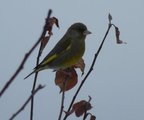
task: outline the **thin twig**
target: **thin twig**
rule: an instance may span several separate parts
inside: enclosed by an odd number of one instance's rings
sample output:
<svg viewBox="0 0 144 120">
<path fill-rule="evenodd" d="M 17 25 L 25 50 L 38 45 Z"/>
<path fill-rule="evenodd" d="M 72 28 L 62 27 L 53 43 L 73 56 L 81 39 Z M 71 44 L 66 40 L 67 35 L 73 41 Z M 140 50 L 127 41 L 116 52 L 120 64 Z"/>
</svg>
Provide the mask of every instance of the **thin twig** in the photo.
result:
<svg viewBox="0 0 144 120">
<path fill-rule="evenodd" d="M 43 31 L 41 36 L 33 46 L 28 52 L 29 53 L 26 53 L 21 63 L 14 74 L 12 76 L 4 86 L 0 92 L 0 97 L 3 95 L 6 90 L 7 88 L 8 90 L 8 88 L 12 82 L 13 82 L 16 77 L 24 67 L 24 65 L 27 60 L 31 54 L 41 41 L 41 38 L 44 36 L 45 32 L 46 31 Z M 47 19 L 49 19 L 52 12 L 52 10 L 49 10 Z M 43 28 L 46 29 L 46 26 Z"/>
<path fill-rule="evenodd" d="M 39 39 L 42 40 L 45 36 L 46 35 L 49 24 L 49 20 L 52 12 L 52 10 L 49 10 L 45 23 L 45 25 L 44 25 L 42 33 Z M 30 116 L 30 120 L 33 120 L 33 116 L 34 102 L 34 95 L 31 100 L 31 105 Z M 35 75 L 32 89 L 31 93 L 33 93 L 35 90 L 37 80 L 38 72 L 36 72 Z M 37 58 L 36 67 L 39 63 L 39 62 L 41 54 L 40 49 L 41 51 L 41 45 L 40 47 Z"/>
<path fill-rule="evenodd" d="M 62 115 L 64 108 L 64 103 L 65 95 L 65 91 L 68 80 L 68 76 L 66 76 L 66 77 L 63 81 L 62 95 L 61 106 L 58 120 L 61 120 Z"/>
<path fill-rule="evenodd" d="M 44 86 L 40 85 L 35 89 L 35 90 L 28 98 L 24 104 L 19 108 L 21 109 L 18 109 L 16 113 L 15 112 L 9 120 L 13 120 L 21 111 L 22 113 L 22 109 L 23 111 L 24 109 L 29 102 L 32 98 L 40 89 L 44 88 Z"/>
<path fill-rule="evenodd" d="M 24 65 L 27 60 L 31 54 L 41 41 L 41 39 L 45 33 L 45 31 L 43 31 L 41 36 L 38 40 L 28 52 L 28 53 L 25 54 L 24 58 L 19 66 L 16 71 L 4 86 L 0 92 L 0 98 L 2 96 L 5 91 L 10 85 L 14 80 L 16 77 L 24 67 Z M 52 10 L 49 10 L 48 15 L 47 19 L 48 18 L 49 19 L 52 12 Z M 46 26 L 44 26 L 44 29 L 46 29 Z"/>
<path fill-rule="evenodd" d="M 30 55 L 34 50 L 40 42 L 42 40 L 38 40 L 34 45 L 29 51 L 29 52 L 25 54 L 24 58 L 19 66 L 16 71 L 8 81 L 4 86 L 0 92 L 0 98 L 6 90 L 7 88 L 8 90 L 8 88 L 12 82 L 13 82 L 16 77 L 20 72 L 23 68 L 25 63 Z"/>
<path fill-rule="evenodd" d="M 83 116 L 83 120 L 86 120 L 87 116 L 87 111 L 86 109 Z"/>
<path fill-rule="evenodd" d="M 34 119 L 33 118 L 33 114 L 34 104 L 34 95 L 31 100 L 31 108 L 30 112 L 31 112 L 30 116 L 30 120 Z M 34 93 L 32 92 L 36 90 L 35 89 L 37 81 L 38 72 L 36 72 L 35 75 L 32 89 L 31 93 Z M 36 67 L 39 63 L 41 54 L 41 45 L 39 51 L 37 58 Z M 50 39 L 50 35 L 49 38 L 47 39 Z"/>
<path fill-rule="evenodd" d="M 62 93 L 62 97 L 61 104 L 60 112 L 58 120 L 61 120 L 62 114 L 64 107 L 64 101 L 65 95 L 65 91 L 63 89 Z"/>
<path fill-rule="evenodd" d="M 97 52 L 96 52 L 93 60 L 90 68 L 86 75 L 82 81 L 75 94 L 68 109 L 67 112 L 68 113 L 69 113 L 74 102 L 76 98 L 84 83 L 92 71 L 95 64 L 98 56 L 103 46 L 105 40 L 109 32 L 112 25 L 113 24 L 109 24 L 108 27 L 108 28 L 102 41 Z M 63 120 L 66 120 L 69 115 L 70 114 L 66 114 Z"/>
</svg>

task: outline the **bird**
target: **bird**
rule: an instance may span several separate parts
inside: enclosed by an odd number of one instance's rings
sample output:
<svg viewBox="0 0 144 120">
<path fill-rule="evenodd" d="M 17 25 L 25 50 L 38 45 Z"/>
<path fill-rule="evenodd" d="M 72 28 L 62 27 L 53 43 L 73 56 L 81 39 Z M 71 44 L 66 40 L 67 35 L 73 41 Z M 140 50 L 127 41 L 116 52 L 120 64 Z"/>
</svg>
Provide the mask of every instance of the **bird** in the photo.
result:
<svg viewBox="0 0 144 120">
<path fill-rule="evenodd" d="M 86 25 L 80 22 L 76 23 L 75 23 L 70 26 L 67 31 L 57 44 L 54 47 L 42 61 L 41 63 L 36 66 L 32 72 L 23 79 L 25 79 L 32 75 L 33 73 L 41 71 L 47 69 L 53 69 L 54 71 L 63 70 L 71 67 L 77 63 L 82 57 L 84 55 L 85 49 L 85 40 L 87 35 L 92 33 L 87 29 Z"/>
</svg>

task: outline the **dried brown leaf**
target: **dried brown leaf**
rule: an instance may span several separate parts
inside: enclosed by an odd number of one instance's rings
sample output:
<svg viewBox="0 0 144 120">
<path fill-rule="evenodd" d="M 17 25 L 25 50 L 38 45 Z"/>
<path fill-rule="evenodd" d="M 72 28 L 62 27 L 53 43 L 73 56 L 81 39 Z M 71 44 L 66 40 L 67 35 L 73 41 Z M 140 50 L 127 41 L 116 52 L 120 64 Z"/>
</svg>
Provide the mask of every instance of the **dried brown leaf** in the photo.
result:
<svg viewBox="0 0 144 120">
<path fill-rule="evenodd" d="M 85 64 L 83 59 L 82 58 L 73 66 L 76 68 L 80 68 L 80 69 L 82 73 L 82 76 L 84 74 Z"/>
<path fill-rule="evenodd" d="M 69 68 L 71 69 L 57 71 L 56 74 L 55 80 L 55 84 L 60 87 L 60 92 L 65 91 L 67 91 L 71 89 L 76 85 L 78 80 L 77 79 L 77 74 L 74 68 Z"/>
<path fill-rule="evenodd" d="M 47 44 L 50 37 L 49 36 L 45 36 L 47 37 L 44 37 L 41 41 L 40 53 L 42 53 L 42 52 Z"/>
<path fill-rule="evenodd" d="M 51 17 L 48 22 L 49 23 L 47 27 L 47 30 L 49 35 L 53 35 L 52 30 L 52 28 L 54 24 L 59 28 L 59 23 L 57 18 L 55 17 Z"/>
<path fill-rule="evenodd" d="M 59 28 L 59 23 L 57 18 L 55 17 L 53 17 L 55 25 Z"/>
<path fill-rule="evenodd" d="M 115 30 L 116 40 L 121 40 L 119 39 L 120 35 L 120 32 L 118 27 L 115 27 Z"/>
<path fill-rule="evenodd" d="M 115 27 L 115 31 L 116 41 L 117 44 L 127 44 L 127 43 L 122 41 L 121 39 L 120 41 L 120 32 L 118 27 L 114 26 Z"/>
<path fill-rule="evenodd" d="M 96 120 L 96 116 L 92 115 L 91 114 L 90 120 Z"/>
<path fill-rule="evenodd" d="M 77 117 L 78 117 L 82 116 L 85 112 L 91 109 L 92 107 L 90 103 L 84 100 L 81 100 L 81 101 L 74 104 L 72 109 L 73 113 L 74 111 Z"/>
</svg>

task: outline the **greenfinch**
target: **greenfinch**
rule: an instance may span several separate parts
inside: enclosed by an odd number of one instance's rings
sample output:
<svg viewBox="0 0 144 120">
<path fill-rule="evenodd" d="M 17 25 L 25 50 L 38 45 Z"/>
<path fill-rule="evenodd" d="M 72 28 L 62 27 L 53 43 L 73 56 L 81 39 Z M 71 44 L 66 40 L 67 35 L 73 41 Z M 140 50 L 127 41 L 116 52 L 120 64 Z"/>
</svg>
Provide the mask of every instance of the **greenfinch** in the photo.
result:
<svg viewBox="0 0 144 120">
<path fill-rule="evenodd" d="M 41 63 L 34 68 L 33 72 L 32 72 L 27 76 L 23 79 L 29 78 L 28 77 L 34 73 L 45 69 L 62 70 L 69 68 L 77 63 L 82 57 L 85 51 L 85 39 L 88 34 L 92 34 L 91 33 L 83 23 L 74 23 L 74 24 L 70 26 L 66 33 L 61 39 L 50 52 L 42 61 Z"/>
</svg>

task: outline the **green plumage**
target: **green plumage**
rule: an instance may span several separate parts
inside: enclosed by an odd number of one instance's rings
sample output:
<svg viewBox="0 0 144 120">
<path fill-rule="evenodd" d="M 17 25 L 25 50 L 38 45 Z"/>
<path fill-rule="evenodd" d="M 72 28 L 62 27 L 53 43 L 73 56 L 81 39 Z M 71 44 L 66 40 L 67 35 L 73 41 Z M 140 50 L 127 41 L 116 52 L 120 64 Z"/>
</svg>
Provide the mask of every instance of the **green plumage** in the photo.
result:
<svg viewBox="0 0 144 120">
<path fill-rule="evenodd" d="M 76 64 L 83 55 L 85 51 L 85 39 L 87 34 L 91 34 L 90 33 L 87 29 L 87 28 L 84 24 L 80 23 L 75 23 L 68 29 L 66 33 L 61 39 L 50 52 L 43 60 L 39 65 L 35 67 L 33 72 L 28 75 L 25 79 L 35 72 L 40 71 L 46 69 L 52 69 L 56 70 L 69 68 L 70 67 Z"/>
</svg>

